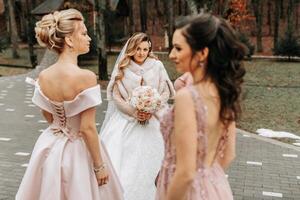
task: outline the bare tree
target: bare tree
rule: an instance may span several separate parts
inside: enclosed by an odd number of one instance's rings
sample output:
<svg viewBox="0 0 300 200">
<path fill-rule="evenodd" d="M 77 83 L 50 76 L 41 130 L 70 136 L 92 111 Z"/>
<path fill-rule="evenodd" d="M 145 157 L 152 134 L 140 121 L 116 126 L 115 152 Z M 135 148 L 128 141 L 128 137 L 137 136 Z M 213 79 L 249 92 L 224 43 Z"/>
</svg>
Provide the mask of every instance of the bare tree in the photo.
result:
<svg viewBox="0 0 300 200">
<path fill-rule="evenodd" d="M 8 1 L 6 0 L 4 0 L 4 10 L 5 8 L 4 12 L 6 23 L 6 25 L 7 35 L 8 33 L 7 37 L 10 33 L 10 28 L 11 30 L 10 25 L 10 19 L 9 14 Z"/>
<path fill-rule="evenodd" d="M 27 29 L 26 27 L 27 33 L 27 39 L 29 50 L 29 55 L 32 67 L 35 67 L 37 64 L 37 59 L 35 53 L 34 55 L 33 38 L 34 37 L 33 30 L 34 30 L 33 23 L 32 15 L 30 14 L 30 10 L 32 9 L 30 5 L 29 4 L 28 0 L 25 1 L 26 8 L 26 12 L 25 16 L 27 20 Z"/>
<path fill-rule="evenodd" d="M 142 32 L 146 32 L 147 30 L 147 0 L 139 0 L 140 13 L 140 17 L 141 27 Z"/>
<path fill-rule="evenodd" d="M 174 31 L 174 13 L 173 0 L 164 0 L 166 1 L 166 5 L 168 9 L 167 10 L 167 15 L 168 29 L 167 33 L 168 32 L 169 49 L 170 51 L 172 47 L 172 35 Z"/>
<path fill-rule="evenodd" d="M 300 19 L 299 12 L 299 2 L 297 2 L 296 11 L 296 15 L 295 28 L 296 32 L 297 31 L 299 27 L 299 17 Z"/>
<path fill-rule="evenodd" d="M 284 0 L 280 0 L 280 18 L 283 19 L 284 19 Z"/>
<path fill-rule="evenodd" d="M 133 11 L 133 7 L 132 9 L 133 5 L 133 0 L 128 0 L 128 8 L 129 14 L 128 18 L 129 24 L 129 31 L 130 35 L 133 34 L 135 29 L 134 24 Z"/>
<path fill-rule="evenodd" d="M 272 11 L 272 0 L 268 0 L 267 7 L 268 7 L 267 14 L 267 24 L 269 27 L 269 35 L 272 35 L 272 13 L 271 15 Z"/>
<path fill-rule="evenodd" d="M 280 8 L 281 0 L 276 0 L 275 3 L 274 21 L 274 41 L 273 43 L 274 47 L 273 46 L 274 50 L 277 46 L 278 42 L 279 30 L 280 14 Z"/>
<path fill-rule="evenodd" d="M 10 30 L 10 38 L 12 45 L 12 57 L 14 58 L 18 58 L 20 57 L 18 51 L 18 44 L 19 38 L 18 34 L 16 21 L 15 16 L 15 11 L 14 7 L 15 3 L 14 0 L 5 0 L 7 5 L 8 5 L 9 14 Z"/>
<path fill-rule="evenodd" d="M 217 9 L 216 7 L 217 11 L 217 14 L 223 16 L 225 13 L 228 7 L 229 1 L 230 0 L 220 0 L 214 3 L 218 4 L 217 5 Z"/>
<path fill-rule="evenodd" d="M 157 13 L 157 16 L 160 16 L 158 17 L 163 16 L 163 12 L 161 11 L 160 4 L 160 0 L 155 0 L 154 3 L 154 7 Z"/>
<path fill-rule="evenodd" d="M 262 42 L 262 32 L 263 14 L 263 2 L 259 0 L 252 0 L 252 4 L 256 20 L 256 34 L 257 48 L 257 52 L 261 52 L 263 51 Z"/>
<path fill-rule="evenodd" d="M 291 30 L 292 30 L 293 26 L 292 27 L 293 22 L 293 18 L 294 4 L 294 0 L 289 0 L 288 4 L 287 13 L 287 17 L 288 29 Z"/>
<path fill-rule="evenodd" d="M 107 55 L 106 48 L 105 25 L 105 10 L 108 8 L 107 3 L 105 0 L 95 0 L 95 4 L 97 16 L 96 25 L 97 40 L 98 60 L 98 71 L 99 79 L 102 80 L 108 80 L 107 65 Z"/>
</svg>

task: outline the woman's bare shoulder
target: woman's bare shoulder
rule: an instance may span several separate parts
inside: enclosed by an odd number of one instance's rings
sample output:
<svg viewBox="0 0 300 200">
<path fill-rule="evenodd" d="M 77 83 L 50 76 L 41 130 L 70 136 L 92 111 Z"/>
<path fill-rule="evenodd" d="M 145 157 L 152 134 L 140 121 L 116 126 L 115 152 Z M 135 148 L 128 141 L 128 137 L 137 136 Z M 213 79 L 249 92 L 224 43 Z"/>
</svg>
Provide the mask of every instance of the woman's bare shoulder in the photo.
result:
<svg viewBox="0 0 300 200">
<path fill-rule="evenodd" d="M 82 90 L 97 85 L 97 77 L 95 73 L 89 70 L 84 69 L 80 69 L 80 70 L 77 75 L 77 77 L 76 77 L 78 82 L 80 82 L 81 88 Z M 79 80 L 81 81 L 78 81 Z"/>
<path fill-rule="evenodd" d="M 193 103 L 192 97 L 190 92 L 188 88 L 187 87 L 183 87 L 185 88 L 182 88 L 176 92 L 175 99 L 175 108 L 177 104 L 178 105 L 186 105 L 184 106 L 188 105 L 192 105 Z"/>
</svg>

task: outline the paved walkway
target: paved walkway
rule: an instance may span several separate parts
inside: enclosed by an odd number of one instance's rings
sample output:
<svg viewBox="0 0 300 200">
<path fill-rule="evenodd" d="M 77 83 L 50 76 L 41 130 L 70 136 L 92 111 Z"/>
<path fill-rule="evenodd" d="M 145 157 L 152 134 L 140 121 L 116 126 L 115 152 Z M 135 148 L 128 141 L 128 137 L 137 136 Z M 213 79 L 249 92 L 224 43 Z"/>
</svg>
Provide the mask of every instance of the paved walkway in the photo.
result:
<svg viewBox="0 0 300 200">
<path fill-rule="evenodd" d="M 230 183 L 231 184 L 235 199 L 255 200 L 258 199 L 273 199 L 300 200 L 300 148 L 261 137 L 239 130 L 237 141 L 237 156 L 235 161 L 227 172 Z M 33 92 L 33 87 L 24 82 L 26 76 L 16 76 L 14 77 L 4 77 L 0 78 L 0 173 L 0 200 L 9 200 L 13 199 L 25 170 L 32 150 L 35 142 L 41 131 L 48 126 L 36 106 L 32 104 L 31 99 Z M 97 115 L 98 129 L 104 117 L 107 102 L 105 100 L 105 91 L 102 92 L 104 101 L 103 105 L 98 108 Z"/>
</svg>

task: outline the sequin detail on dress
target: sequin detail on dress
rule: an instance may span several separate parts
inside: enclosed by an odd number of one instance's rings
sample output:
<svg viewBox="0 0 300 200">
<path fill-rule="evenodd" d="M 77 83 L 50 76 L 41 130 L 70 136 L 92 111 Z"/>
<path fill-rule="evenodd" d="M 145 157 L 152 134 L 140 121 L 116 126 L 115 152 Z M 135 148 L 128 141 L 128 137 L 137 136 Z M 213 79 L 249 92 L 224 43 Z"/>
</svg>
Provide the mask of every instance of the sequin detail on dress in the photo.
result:
<svg viewBox="0 0 300 200">
<path fill-rule="evenodd" d="M 186 194 L 186 200 L 232 200 L 233 198 L 229 184 L 222 168 L 216 160 L 211 167 L 204 166 L 204 160 L 207 153 L 207 136 L 205 132 L 207 109 L 204 105 L 201 96 L 193 86 L 187 87 L 191 93 L 195 107 L 197 126 L 197 170 L 196 175 Z M 165 155 L 158 180 L 158 189 L 156 197 L 156 200 L 160 200 L 164 199 L 170 182 L 176 169 L 176 153 L 174 145 L 171 142 L 171 134 L 173 134 L 174 124 L 174 107 L 171 107 L 164 116 L 161 121 L 161 131 L 164 139 L 165 147 Z M 225 147 L 227 135 L 225 133 L 221 138 L 218 145 L 217 154 L 222 154 Z"/>
</svg>

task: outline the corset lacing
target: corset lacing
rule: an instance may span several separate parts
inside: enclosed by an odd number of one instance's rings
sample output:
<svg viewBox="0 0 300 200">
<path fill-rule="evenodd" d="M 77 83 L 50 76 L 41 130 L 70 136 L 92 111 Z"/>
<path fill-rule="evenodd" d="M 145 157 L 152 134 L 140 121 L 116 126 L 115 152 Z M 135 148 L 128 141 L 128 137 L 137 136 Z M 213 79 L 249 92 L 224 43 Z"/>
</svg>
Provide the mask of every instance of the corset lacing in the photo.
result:
<svg viewBox="0 0 300 200">
<path fill-rule="evenodd" d="M 72 128 L 67 125 L 67 120 L 64 107 L 62 103 L 52 103 L 53 110 L 55 111 L 54 120 L 53 124 L 50 126 L 52 131 L 53 131 L 54 135 L 59 136 L 64 136 L 68 137 L 69 140 L 72 141 L 76 140 L 80 135 L 73 132 L 72 133 Z"/>
</svg>

